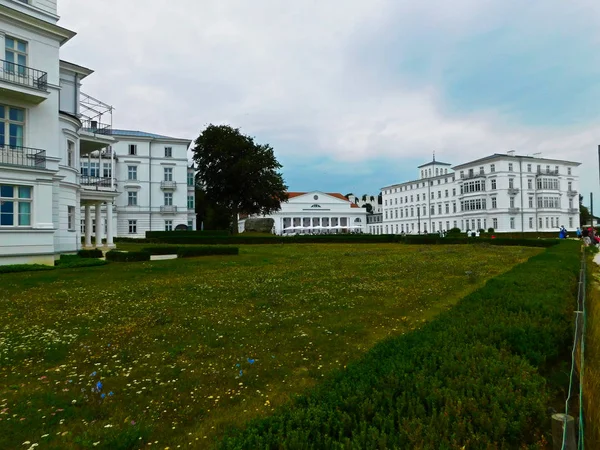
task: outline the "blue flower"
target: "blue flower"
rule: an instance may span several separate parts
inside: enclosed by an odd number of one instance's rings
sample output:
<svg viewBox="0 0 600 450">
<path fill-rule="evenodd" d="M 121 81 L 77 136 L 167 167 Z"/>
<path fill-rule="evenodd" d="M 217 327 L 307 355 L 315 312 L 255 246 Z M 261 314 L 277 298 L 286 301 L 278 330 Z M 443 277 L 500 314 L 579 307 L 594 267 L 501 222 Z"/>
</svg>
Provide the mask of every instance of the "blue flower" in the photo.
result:
<svg viewBox="0 0 600 450">
<path fill-rule="evenodd" d="M 97 381 L 96 388 L 99 391 L 103 390 L 102 389 L 103 385 L 101 381 L 99 381 L 98 383 Z"/>
<path fill-rule="evenodd" d="M 111 396 L 113 396 L 113 392 L 111 390 L 108 395 Z"/>
<path fill-rule="evenodd" d="M 91 373 L 90 376 L 93 376 L 91 377 L 96 376 L 97 372 L 95 371 Z"/>
<path fill-rule="evenodd" d="M 240 370 L 239 373 L 240 378 L 243 374 L 243 370 Z"/>
<path fill-rule="evenodd" d="M 106 394 L 102 393 L 101 396 L 101 397 L 103 400 L 106 396 Z"/>
<path fill-rule="evenodd" d="M 247 360 L 249 362 L 247 363 L 254 364 L 255 360 L 253 359 L 248 358 Z"/>
</svg>

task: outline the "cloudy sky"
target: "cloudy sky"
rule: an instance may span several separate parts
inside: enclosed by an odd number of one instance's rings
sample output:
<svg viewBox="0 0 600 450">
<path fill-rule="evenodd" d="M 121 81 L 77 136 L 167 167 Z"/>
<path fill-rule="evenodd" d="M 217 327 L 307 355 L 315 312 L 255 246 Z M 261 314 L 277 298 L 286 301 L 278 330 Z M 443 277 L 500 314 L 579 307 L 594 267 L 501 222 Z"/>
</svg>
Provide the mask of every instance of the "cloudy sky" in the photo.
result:
<svg viewBox="0 0 600 450">
<path fill-rule="evenodd" d="M 228 123 L 274 147 L 290 189 L 364 193 L 377 193 L 382 185 L 416 178 L 416 166 L 431 159 L 434 150 L 438 160 L 455 164 L 494 153 L 516 150 L 518 154 L 563 158 L 582 162 L 581 191 L 598 193 L 598 145 L 600 141 L 600 3 L 596 0 L 547 0 L 526 2 L 522 0 L 301 0 L 293 2 L 278 0 L 59 0 L 60 24 L 79 33 L 63 48 L 62 57 L 97 71 L 85 81 L 85 92 L 115 106 L 114 126 L 194 139 L 208 123 Z"/>
</svg>

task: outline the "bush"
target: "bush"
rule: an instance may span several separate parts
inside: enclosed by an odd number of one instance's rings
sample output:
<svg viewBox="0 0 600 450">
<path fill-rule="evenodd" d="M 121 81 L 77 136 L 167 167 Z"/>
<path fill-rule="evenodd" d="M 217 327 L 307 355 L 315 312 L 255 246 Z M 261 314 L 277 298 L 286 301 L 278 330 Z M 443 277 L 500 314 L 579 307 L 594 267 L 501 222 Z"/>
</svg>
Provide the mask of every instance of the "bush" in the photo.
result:
<svg viewBox="0 0 600 450">
<path fill-rule="evenodd" d="M 102 258 L 103 254 L 102 250 L 98 249 L 82 249 L 77 252 L 77 256 L 81 258 Z"/>
<path fill-rule="evenodd" d="M 493 234 L 495 232 L 494 228 L 491 227 L 487 229 L 488 233 Z"/>
<path fill-rule="evenodd" d="M 177 254 L 180 247 L 178 246 L 154 246 L 152 247 L 146 247 L 142 249 L 143 252 L 147 252 L 151 254 L 152 255 L 170 255 Z"/>
<path fill-rule="evenodd" d="M 180 247 L 177 253 L 178 258 L 183 258 L 200 256 L 217 255 L 239 255 L 239 247 L 221 246 L 197 246 L 195 247 Z"/>
<path fill-rule="evenodd" d="M 221 449 L 259 448 L 541 448 L 543 430 L 548 424 L 546 409 L 552 397 L 540 370 L 554 363 L 568 346 L 571 336 L 572 308 L 575 304 L 580 260 L 578 243 L 567 242 L 553 247 L 487 283 L 484 287 L 461 300 L 458 305 L 415 332 L 388 339 L 378 344 L 362 358 L 268 417 L 252 421 L 245 430 L 231 431 L 220 444 Z"/>
<path fill-rule="evenodd" d="M 146 239 L 159 239 L 165 237 L 181 236 L 183 235 L 187 236 L 200 237 L 213 237 L 218 236 L 225 237 L 230 235 L 230 232 L 227 230 L 205 230 L 201 231 L 146 231 Z"/>
<path fill-rule="evenodd" d="M 0 274 L 13 273 L 22 272 L 35 271 L 54 270 L 54 266 L 35 264 L 15 264 L 11 265 L 4 265 L 0 266 Z"/>
<path fill-rule="evenodd" d="M 91 267 L 100 266 L 108 264 L 108 262 L 104 260 L 87 258 L 76 255 L 62 255 L 60 259 L 55 262 L 55 266 L 62 269 L 67 268 L 76 268 Z"/>
<path fill-rule="evenodd" d="M 150 261 L 150 253 L 144 251 L 136 252 L 125 252 L 116 250 L 112 250 L 106 253 L 106 258 L 108 261 L 119 262 L 127 262 Z"/>
</svg>

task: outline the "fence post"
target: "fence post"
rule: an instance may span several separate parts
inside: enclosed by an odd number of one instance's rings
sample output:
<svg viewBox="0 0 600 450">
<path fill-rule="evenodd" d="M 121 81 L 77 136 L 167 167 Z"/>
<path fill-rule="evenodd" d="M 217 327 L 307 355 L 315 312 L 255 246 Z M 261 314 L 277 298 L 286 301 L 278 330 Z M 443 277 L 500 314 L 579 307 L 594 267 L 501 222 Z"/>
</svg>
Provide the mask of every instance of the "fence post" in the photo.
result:
<svg viewBox="0 0 600 450">
<path fill-rule="evenodd" d="M 574 419 L 572 416 L 561 413 L 552 414 L 552 428 L 553 450 L 577 450 L 575 435 Z M 566 426 L 566 439 L 564 439 L 564 448 L 563 445 L 563 436 L 564 430 L 563 426 Z"/>
</svg>

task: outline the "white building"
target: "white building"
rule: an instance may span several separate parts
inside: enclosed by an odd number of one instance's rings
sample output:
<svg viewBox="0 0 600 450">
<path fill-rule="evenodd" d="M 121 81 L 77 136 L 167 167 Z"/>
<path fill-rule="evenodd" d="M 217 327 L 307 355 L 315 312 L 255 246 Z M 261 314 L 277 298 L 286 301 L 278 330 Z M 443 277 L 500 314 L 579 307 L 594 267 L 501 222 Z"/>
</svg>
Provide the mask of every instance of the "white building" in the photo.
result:
<svg viewBox="0 0 600 450">
<path fill-rule="evenodd" d="M 86 246 L 92 246 L 92 232 L 95 236 L 94 244 L 101 246 L 105 236 L 107 247 L 114 247 L 113 237 L 122 224 L 114 210 L 114 203 L 124 192 L 113 175 L 119 170 L 114 151 L 105 150 L 118 144 L 118 137 L 111 134 L 110 126 L 101 124 L 108 114 L 111 118 L 113 108 L 80 92 L 82 80 L 93 73 L 90 69 L 59 59 L 60 47 L 76 34 L 58 25 L 57 0 L 0 0 L 0 43 L 5 49 L 0 71 L 0 264 L 29 263 L 53 264 L 61 253 L 74 252 L 81 248 L 84 233 Z M 150 139 L 153 150 L 171 142 L 176 159 L 172 178 L 184 184 L 187 176 L 187 161 L 179 148 L 186 140 L 163 141 L 161 137 Z M 187 187 L 174 189 L 173 205 L 184 205 L 185 214 L 176 214 L 158 206 L 158 214 L 172 214 L 173 223 L 189 224 Z M 92 157 L 98 158 L 98 167 L 89 164 Z M 160 229 L 167 227 L 169 218 L 160 222 Z M 157 190 L 167 192 L 158 179 Z M 88 173 L 80 171 L 87 161 Z M 164 157 L 159 166 L 169 166 Z M 160 201 L 164 207 L 168 200 L 163 196 Z M 123 220 L 137 220 L 125 215 Z M 94 222 L 104 226 L 95 227 Z M 93 167 L 98 171 L 92 174 Z"/>
<path fill-rule="evenodd" d="M 578 199 L 579 181 L 578 170 L 580 163 L 568 161 L 516 155 L 512 152 L 506 154 L 496 154 L 453 167 L 449 164 L 435 161 L 419 166 L 419 177 L 415 180 L 383 187 L 383 226 L 371 225 L 368 232 L 376 234 L 427 233 L 459 228 L 463 231 L 493 228 L 498 232 L 518 232 L 555 231 L 562 225 L 573 231 L 579 226 L 579 206 Z"/>
<path fill-rule="evenodd" d="M 318 191 L 310 192 L 288 192 L 288 202 L 282 203 L 279 211 L 263 217 L 274 219 L 275 234 L 281 235 L 298 233 L 319 232 L 327 233 L 336 231 L 343 232 L 366 232 L 366 210 L 358 206 L 339 193 L 325 193 Z M 244 220 L 238 222 L 238 231 L 244 231 Z"/>
</svg>

